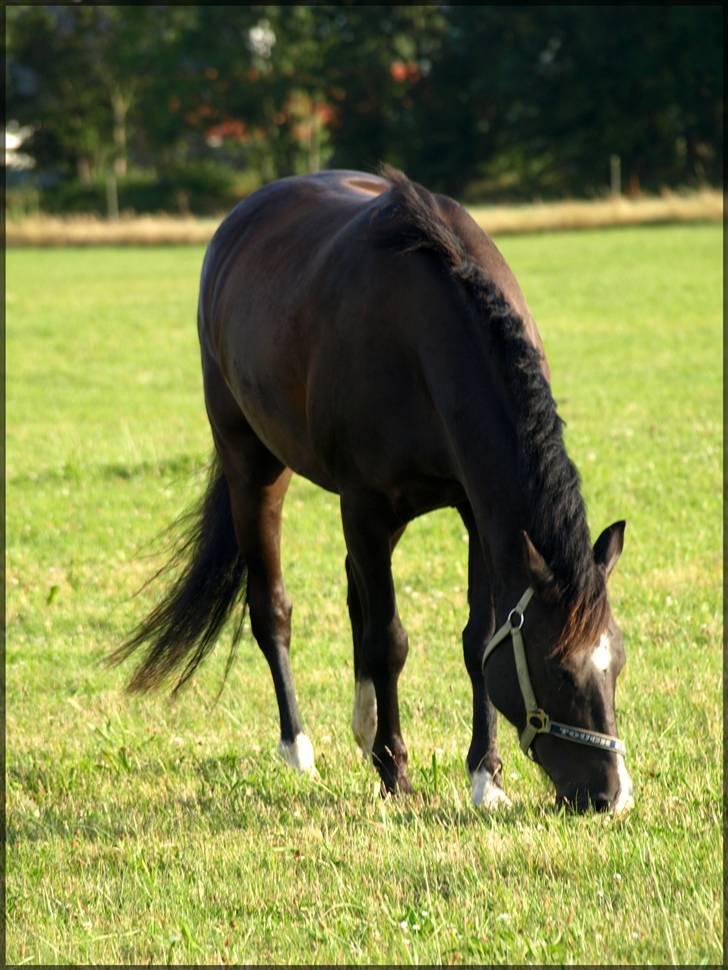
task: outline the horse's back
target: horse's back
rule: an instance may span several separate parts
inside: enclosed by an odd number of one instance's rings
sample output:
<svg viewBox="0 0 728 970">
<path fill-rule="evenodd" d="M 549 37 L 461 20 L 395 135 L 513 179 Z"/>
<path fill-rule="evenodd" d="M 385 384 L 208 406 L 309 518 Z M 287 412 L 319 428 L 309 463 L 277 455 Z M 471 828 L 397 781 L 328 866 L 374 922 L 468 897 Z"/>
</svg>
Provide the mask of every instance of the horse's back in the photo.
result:
<svg viewBox="0 0 728 970">
<path fill-rule="evenodd" d="M 224 221 L 210 244 L 203 269 L 200 304 L 200 334 L 207 385 L 222 379 L 249 424 L 279 460 L 322 485 L 338 491 L 343 484 L 369 479 L 381 488 L 410 472 L 441 476 L 449 473 L 447 449 L 422 370 L 422 354 L 435 357 L 443 379 L 456 385 L 461 364 L 470 367 L 455 316 L 459 311 L 457 291 L 426 253 L 403 253 L 381 243 L 382 231 L 397 221 L 396 191 L 388 179 L 351 171 L 335 171 L 285 179 L 269 184 L 238 205 Z M 427 196 L 438 216 L 455 231 L 520 312 L 528 313 L 519 289 L 499 251 L 458 204 L 444 196 Z"/>
<path fill-rule="evenodd" d="M 300 301 L 303 288 L 310 282 L 337 278 L 344 271 L 352 272 L 365 260 L 368 268 L 380 269 L 392 260 L 392 252 L 376 244 L 381 216 L 390 216 L 392 184 L 387 178 L 349 170 L 336 170 L 280 179 L 261 188 L 236 206 L 221 224 L 210 243 L 203 268 L 202 295 L 208 327 L 214 327 L 214 319 L 243 318 L 247 299 L 278 305 Z M 522 316 L 530 316 L 519 286 L 497 247 L 460 204 L 444 195 L 429 195 L 437 214 L 461 239 L 475 261 L 497 285 Z M 241 326 L 253 320 L 239 319 Z M 398 270 L 404 270 L 400 260 Z"/>
<path fill-rule="evenodd" d="M 315 452 L 308 403 L 312 382 L 312 372 L 350 290 L 351 240 L 360 235 L 350 225 L 365 216 L 373 201 L 390 187 L 386 180 L 361 173 L 338 171 L 283 179 L 263 187 L 241 203 L 225 218 L 209 245 L 203 267 L 200 293 L 199 326 L 208 411 L 211 397 L 233 399 L 248 424 L 279 460 L 323 485 L 336 487 Z M 215 390 L 223 382 L 226 387 L 221 394 Z"/>
<path fill-rule="evenodd" d="M 208 248 L 203 266 L 200 297 L 201 339 L 211 352 L 220 358 L 224 370 L 230 345 L 243 339 L 249 346 L 259 338 L 268 340 L 267 329 L 287 326 L 292 317 L 300 318 L 317 278 L 335 275 L 346 253 L 336 244 L 346 230 L 389 186 L 385 179 L 352 172 L 322 172 L 314 175 L 285 178 L 265 186 L 236 206 L 219 227 Z"/>
</svg>

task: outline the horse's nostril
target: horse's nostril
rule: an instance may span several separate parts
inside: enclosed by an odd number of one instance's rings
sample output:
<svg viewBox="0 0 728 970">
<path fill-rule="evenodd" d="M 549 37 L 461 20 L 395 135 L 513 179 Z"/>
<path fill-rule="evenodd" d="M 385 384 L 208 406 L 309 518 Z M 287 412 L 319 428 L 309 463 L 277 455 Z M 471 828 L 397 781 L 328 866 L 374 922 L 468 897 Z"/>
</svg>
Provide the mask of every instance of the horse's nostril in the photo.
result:
<svg viewBox="0 0 728 970">
<path fill-rule="evenodd" d="M 611 801 L 608 797 L 602 796 L 596 796 L 593 801 L 593 805 L 596 811 L 600 812 L 604 812 L 610 810 L 611 806 Z"/>
</svg>

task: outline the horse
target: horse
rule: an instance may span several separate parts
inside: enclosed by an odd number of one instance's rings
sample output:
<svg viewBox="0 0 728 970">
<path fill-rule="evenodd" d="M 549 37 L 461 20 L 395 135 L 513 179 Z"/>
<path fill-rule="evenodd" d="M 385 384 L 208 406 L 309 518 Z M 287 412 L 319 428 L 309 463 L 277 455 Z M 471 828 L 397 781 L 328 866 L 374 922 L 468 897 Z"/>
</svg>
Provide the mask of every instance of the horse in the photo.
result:
<svg viewBox="0 0 728 970">
<path fill-rule="evenodd" d="M 346 550 L 347 602 L 353 638 L 354 696 L 352 727 L 355 740 L 377 769 L 383 795 L 411 791 L 398 705 L 398 680 L 408 654 L 408 639 L 397 609 L 390 558 L 408 523 L 428 511 L 454 506 L 468 532 L 468 619 L 462 638 L 465 666 L 472 685 L 472 738 L 466 759 L 474 803 L 488 809 L 511 804 L 502 786 L 502 763 L 497 744 L 496 710 L 517 728 L 523 750 L 550 776 L 558 803 L 576 812 L 589 808 L 620 814 L 633 806 L 633 790 L 615 720 L 615 682 L 625 662 L 623 639 L 609 607 L 606 584 L 623 548 L 625 521 L 616 521 L 591 544 L 578 472 L 567 454 L 542 341 L 519 285 L 496 246 L 461 205 L 384 165 L 377 175 L 339 169 L 270 182 L 239 203 L 221 223 L 205 252 L 199 288 L 198 327 L 205 403 L 214 445 L 207 488 L 171 561 L 176 576 L 157 605 L 110 657 L 114 664 L 145 648 L 127 689 L 145 692 L 177 674 L 177 692 L 211 651 L 227 618 L 236 612 L 227 672 L 239 640 L 246 603 L 252 632 L 270 667 L 280 718 L 280 755 L 291 767 L 315 772 L 313 748 L 301 721 L 289 659 L 292 607 L 281 574 L 280 536 L 283 502 L 293 472 L 338 495 Z"/>
</svg>

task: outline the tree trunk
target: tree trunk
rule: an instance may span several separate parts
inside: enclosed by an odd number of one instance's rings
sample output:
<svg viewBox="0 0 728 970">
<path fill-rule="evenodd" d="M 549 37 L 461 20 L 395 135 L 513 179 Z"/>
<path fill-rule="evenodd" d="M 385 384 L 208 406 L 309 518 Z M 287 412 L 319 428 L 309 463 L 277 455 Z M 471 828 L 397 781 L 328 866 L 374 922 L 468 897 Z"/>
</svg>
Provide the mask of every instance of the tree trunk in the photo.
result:
<svg viewBox="0 0 728 970">
<path fill-rule="evenodd" d="M 106 187 L 107 218 L 112 221 L 118 220 L 119 215 L 119 207 L 117 177 L 113 166 L 107 174 Z"/>
<path fill-rule="evenodd" d="M 93 172 L 91 160 L 86 156 L 82 156 L 77 159 L 77 172 L 79 180 L 83 185 L 87 186 L 91 184 L 93 180 Z"/>
<path fill-rule="evenodd" d="M 320 119 L 317 110 L 318 105 L 315 99 L 311 103 L 311 121 L 309 145 L 309 171 L 314 172 L 319 171 L 321 166 L 320 141 Z"/>
<path fill-rule="evenodd" d="M 129 96 L 123 93 L 120 89 L 116 88 L 111 92 L 111 103 L 113 115 L 114 165 L 114 172 L 117 177 L 124 177 L 127 173 L 128 168 L 127 155 L 127 131 L 126 122 L 131 100 Z"/>
</svg>

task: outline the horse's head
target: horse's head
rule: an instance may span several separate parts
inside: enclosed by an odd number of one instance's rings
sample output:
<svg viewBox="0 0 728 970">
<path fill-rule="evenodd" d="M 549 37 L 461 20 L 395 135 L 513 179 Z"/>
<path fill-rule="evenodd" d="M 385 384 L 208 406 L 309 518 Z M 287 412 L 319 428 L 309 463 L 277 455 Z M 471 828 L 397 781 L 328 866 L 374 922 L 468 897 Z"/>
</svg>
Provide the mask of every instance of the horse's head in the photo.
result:
<svg viewBox="0 0 728 970">
<path fill-rule="evenodd" d="M 615 683 L 625 661 L 623 640 L 606 601 L 606 581 L 622 551 L 625 522 L 617 522 L 604 531 L 594 546 L 595 582 L 592 592 L 594 614 L 576 617 L 564 605 L 551 570 L 524 532 L 523 536 L 530 585 L 488 645 L 485 656 L 489 693 L 497 707 L 519 730 L 522 748 L 546 771 L 556 787 L 557 801 L 581 812 L 589 807 L 621 813 L 633 806 L 632 783 L 624 763 L 624 747 L 616 736 Z M 571 627 L 567 648 L 563 649 L 565 628 Z"/>
</svg>

